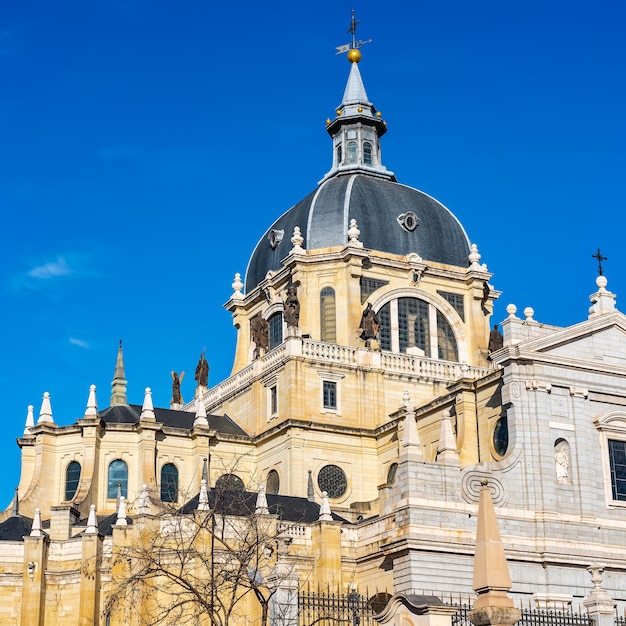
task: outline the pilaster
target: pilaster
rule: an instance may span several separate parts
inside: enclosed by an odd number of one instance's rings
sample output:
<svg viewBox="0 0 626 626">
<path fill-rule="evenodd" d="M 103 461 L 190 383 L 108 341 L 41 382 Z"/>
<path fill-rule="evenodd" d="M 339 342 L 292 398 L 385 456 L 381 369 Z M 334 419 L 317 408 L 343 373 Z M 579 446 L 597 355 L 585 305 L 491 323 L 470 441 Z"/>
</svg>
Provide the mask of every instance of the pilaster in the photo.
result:
<svg viewBox="0 0 626 626">
<path fill-rule="evenodd" d="M 49 539 L 45 536 L 30 536 L 24 537 L 24 555 L 21 612 L 21 626 L 44 626 L 45 614 L 45 600 L 46 590 L 45 573 L 47 566 Z"/>
</svg>

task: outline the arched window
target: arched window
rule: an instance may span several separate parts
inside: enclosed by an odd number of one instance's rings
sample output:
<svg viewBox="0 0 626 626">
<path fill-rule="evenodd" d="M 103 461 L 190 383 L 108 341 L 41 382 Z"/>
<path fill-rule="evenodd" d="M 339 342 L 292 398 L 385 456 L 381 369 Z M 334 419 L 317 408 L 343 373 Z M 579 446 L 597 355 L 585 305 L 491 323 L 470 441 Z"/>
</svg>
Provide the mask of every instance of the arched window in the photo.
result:
<svg viewBox="0 0 626 626">
<path fill-rule="evenodd" d="M 216 491 L 244 491 L 245 487 L 243 481 L 237 475 L 230 473 L 221 476 L 217 479 L 215 487 Z"/>
<path fill-rule="evenodd" d="M 342 147 L 343 146 L 339 145 L 337 147 L 337 164 L 338 166 L 342 164 Z"/>
<path fill-rule="evenodd" d="M 281 312 L 272 315 L 268 320 L 269 328 L 269 351 L 281 344 L 282 343 L 283 337 L 283 316 Z"/>
<path fill-rule="evenodd" d="M 65 501 L 70 501 L 76 493 L 79 483 L 81 471 L 81 465 L 76 461 L 71 461 L 68 465 L 66 469 L 65 492 Z"/>
<path fill-rule="evenodd" d="M 108 470 L 108 477 L 107 498 L 114 499 L 118 497 L 118 485 L 122 496 L 127 497 L 128 493 L 128 467 L 125 461 L 117 459 L 110 463 Z"/>
<path fill-rule="evenodd" d="M 458 362 L 458 349 L 456 337 L 452 328 L 445 316 L 430 303 L 416 298 L 402 297 L 385 304 L 377 311 L 380 324 L 378 336 L 380 345 L 382 350 L 404 352 L 423 356 L 427 358 L 436 358 L 448 361 Z"/>
<path fill-rule="evenodd" d="M 320 293 L 320 337 L 321 341 L 336 343 L 336 309 L 335 292 L 332 287 L 324 287 Z"/>
<path fill-rule="evenodd" d="M 279 492 L 280 484 L 280 480 L 278 472 L 273 469 L 268 472 L 266 483 L 266 494 L 277 495 Z"/>
<path fill-rule="evenodd" d="M 394 462 L 389 466 L 387 474 L 387 479 L 386 483 L 390 485 L 394 483 L 398 467 L 398 463 Z"/>
<path fill-rule="evenodd" d="M 372 145 L 371 143 L 367 141 L 363 143 L 363 160 L 364 164 L 368 165 L 372 165 Z"/>
<path fill-rule="evenodd" d="M 357 164 L 357 144 L 354 140 L 347 143 L 347 156 L 348 164 Z"/>
<path fill-rule="evenodd" d="M 178 469 L 173 463 L 166 463 L 161 470 L 161 487 L 160 485 L 161 499 L 164 502 L 174 503 L 178 501 Z"/>
</svg>

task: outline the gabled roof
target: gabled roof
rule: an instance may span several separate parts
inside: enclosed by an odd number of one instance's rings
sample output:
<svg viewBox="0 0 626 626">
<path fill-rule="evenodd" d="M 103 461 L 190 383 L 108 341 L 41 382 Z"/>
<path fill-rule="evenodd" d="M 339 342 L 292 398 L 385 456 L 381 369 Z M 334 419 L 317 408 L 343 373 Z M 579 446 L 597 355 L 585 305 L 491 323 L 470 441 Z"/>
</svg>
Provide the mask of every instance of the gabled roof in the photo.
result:
<svg viewBox="0 0 626 626">
<path fill-rule="evenodd" d="M 139 421 L 142 409 L 140 405 L 114 405 L 99 412 L 99 416 L 105 423 L 118 424 L 134 424 Z M 154 411 L 157 422 L 169 427 L 192 430 L 196 414 L 185 411 L 155 408 Z M 209 428 L 223 434 L 248 436 L 246 432 L 237 425 L 227 414 L 221 416 L 215 415 L 208 415 Z"/>
</svg>

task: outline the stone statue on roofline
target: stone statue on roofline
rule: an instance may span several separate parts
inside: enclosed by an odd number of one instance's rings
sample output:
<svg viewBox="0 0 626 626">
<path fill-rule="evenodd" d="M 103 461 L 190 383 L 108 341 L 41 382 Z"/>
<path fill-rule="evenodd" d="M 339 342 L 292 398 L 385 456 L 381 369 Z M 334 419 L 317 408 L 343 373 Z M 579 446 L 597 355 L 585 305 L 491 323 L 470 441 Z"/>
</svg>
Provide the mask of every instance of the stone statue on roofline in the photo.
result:
<svg viewBox="0 0 626 626">
<path fill-rule="evenodd" d="M 269 343 L 269 326 L 268 321 L 259 314 L 250 319 L 250 328 L 251 340 L 254 344 L 254 358 L 260 357 L 262 353 L 262 350 L 267 350 Z"/>
<path fill-rule="evenodd" d="M 366 308 L 363 312 L 359 329 L 361 331 L 360 338 L 365 341 L 365 346 L 368 348 L 377 348 L 378 344 L 377 340 L 380 324 L 379 319 L 372 307 L 372 303 L 368 303 Z"/>
<path fill-rule="evenodd" d="M 181 384 L 185 374 L 183 370 L 179 376 L 177 372 L 173 371 L 171 372 L 172 380 L 172 398 L 170 404 L 175 405 L 173 404 L 182 405 L 183 401 L 181 391 Z"/>
<path fill-rule="evenodd" d="M 495 324 L 490 332 L 488 346 L 488 354 L 489 356 L 494 352 L 498 350 L 503 347 L 503 336 L 500 332 L 498 328 L 498 324 Z"/>
<path fill-rule="evenodd" d="M 297 285 L 293 283 L 290 283 L 287 288 L 287 295 L 284 304 L 284 319 L 288 327 L 297 328 L 299 324 L 300 310 L 300 305 L 297 294 Z"/>
<path fill-rule="evenodd" d="M 205 358 L 205 352 L 203 351 L 201 355 L 195 371 L 195 380 L 198 386 L 208 387 L 208 383 L 209 367 L 208 363 Z"/>
</svg>

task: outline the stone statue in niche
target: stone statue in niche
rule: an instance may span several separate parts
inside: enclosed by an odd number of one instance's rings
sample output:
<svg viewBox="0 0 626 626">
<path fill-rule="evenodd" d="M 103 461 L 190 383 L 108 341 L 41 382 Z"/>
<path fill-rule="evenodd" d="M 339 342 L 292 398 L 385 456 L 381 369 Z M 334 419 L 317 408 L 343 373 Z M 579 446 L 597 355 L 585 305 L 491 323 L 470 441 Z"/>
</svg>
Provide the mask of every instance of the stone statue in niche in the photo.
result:
<svg viewBox="0 0 626 626">
<path fill-rule="evenodd" d="M 300 310 L 300 305 L 297 294 L 297 285 L 293 283 L 290 283 L 287 288 L 287 295 L 284 304 L 284 319 L 288 327 L 297 328 L 299 324 Z"/>
<path fill-rule="evenodd" d="M 372 307 L 371 303 L 368 303 L 366 308 L 363 312 L 359 329 L 361 331 L 360 338 L 365 341 L 365 346 L 369 348 L 371 346 L 372 340 L 377 340 L 380 324 L 379 319 Z"/>
<path fill-rule="evenodd" d="M 267 350 L 269 343 L 269 324 L 259 313 L 250 320 L 251 341 L 255 344 L 254 354 L 254 358 L 258 358 L 261 354 L 261 350 Z"/>
<path fill-rule="evenodd" d="M 494 352 L 503 347 L 503 336 L 498 329 L 498 324 L 495 324 L 493 328 L 490 332 L 488 346 L 488 355 L 490 355 Z"/>
<path fill-rule="evenodd" d="M 554 448 L 554 453 L 556 477 L 557 483 L 570 483 L 571 481 L 569 476 L 570 456 L 570 451 L 568 442 L 562 439 L 557 441 Z"/>
<path fill-rule="evenodd" d="M 209 365 L 205 358 L 205 354 L 203 350 L 195 371 L 195 380 L 198 386 L 202 386 L 207 387 L 208 383 Z"/>
<path fill-rule="evenodd" d="M 181 383 L 184 378 L 185 373 L 183 370 L 179 376 L 177 372 L 173 371 L 171 372 L 172 380 L 172 395 L 171 404 L 183 404 L 183 401 L 181 391 Z"/>
</svg>

